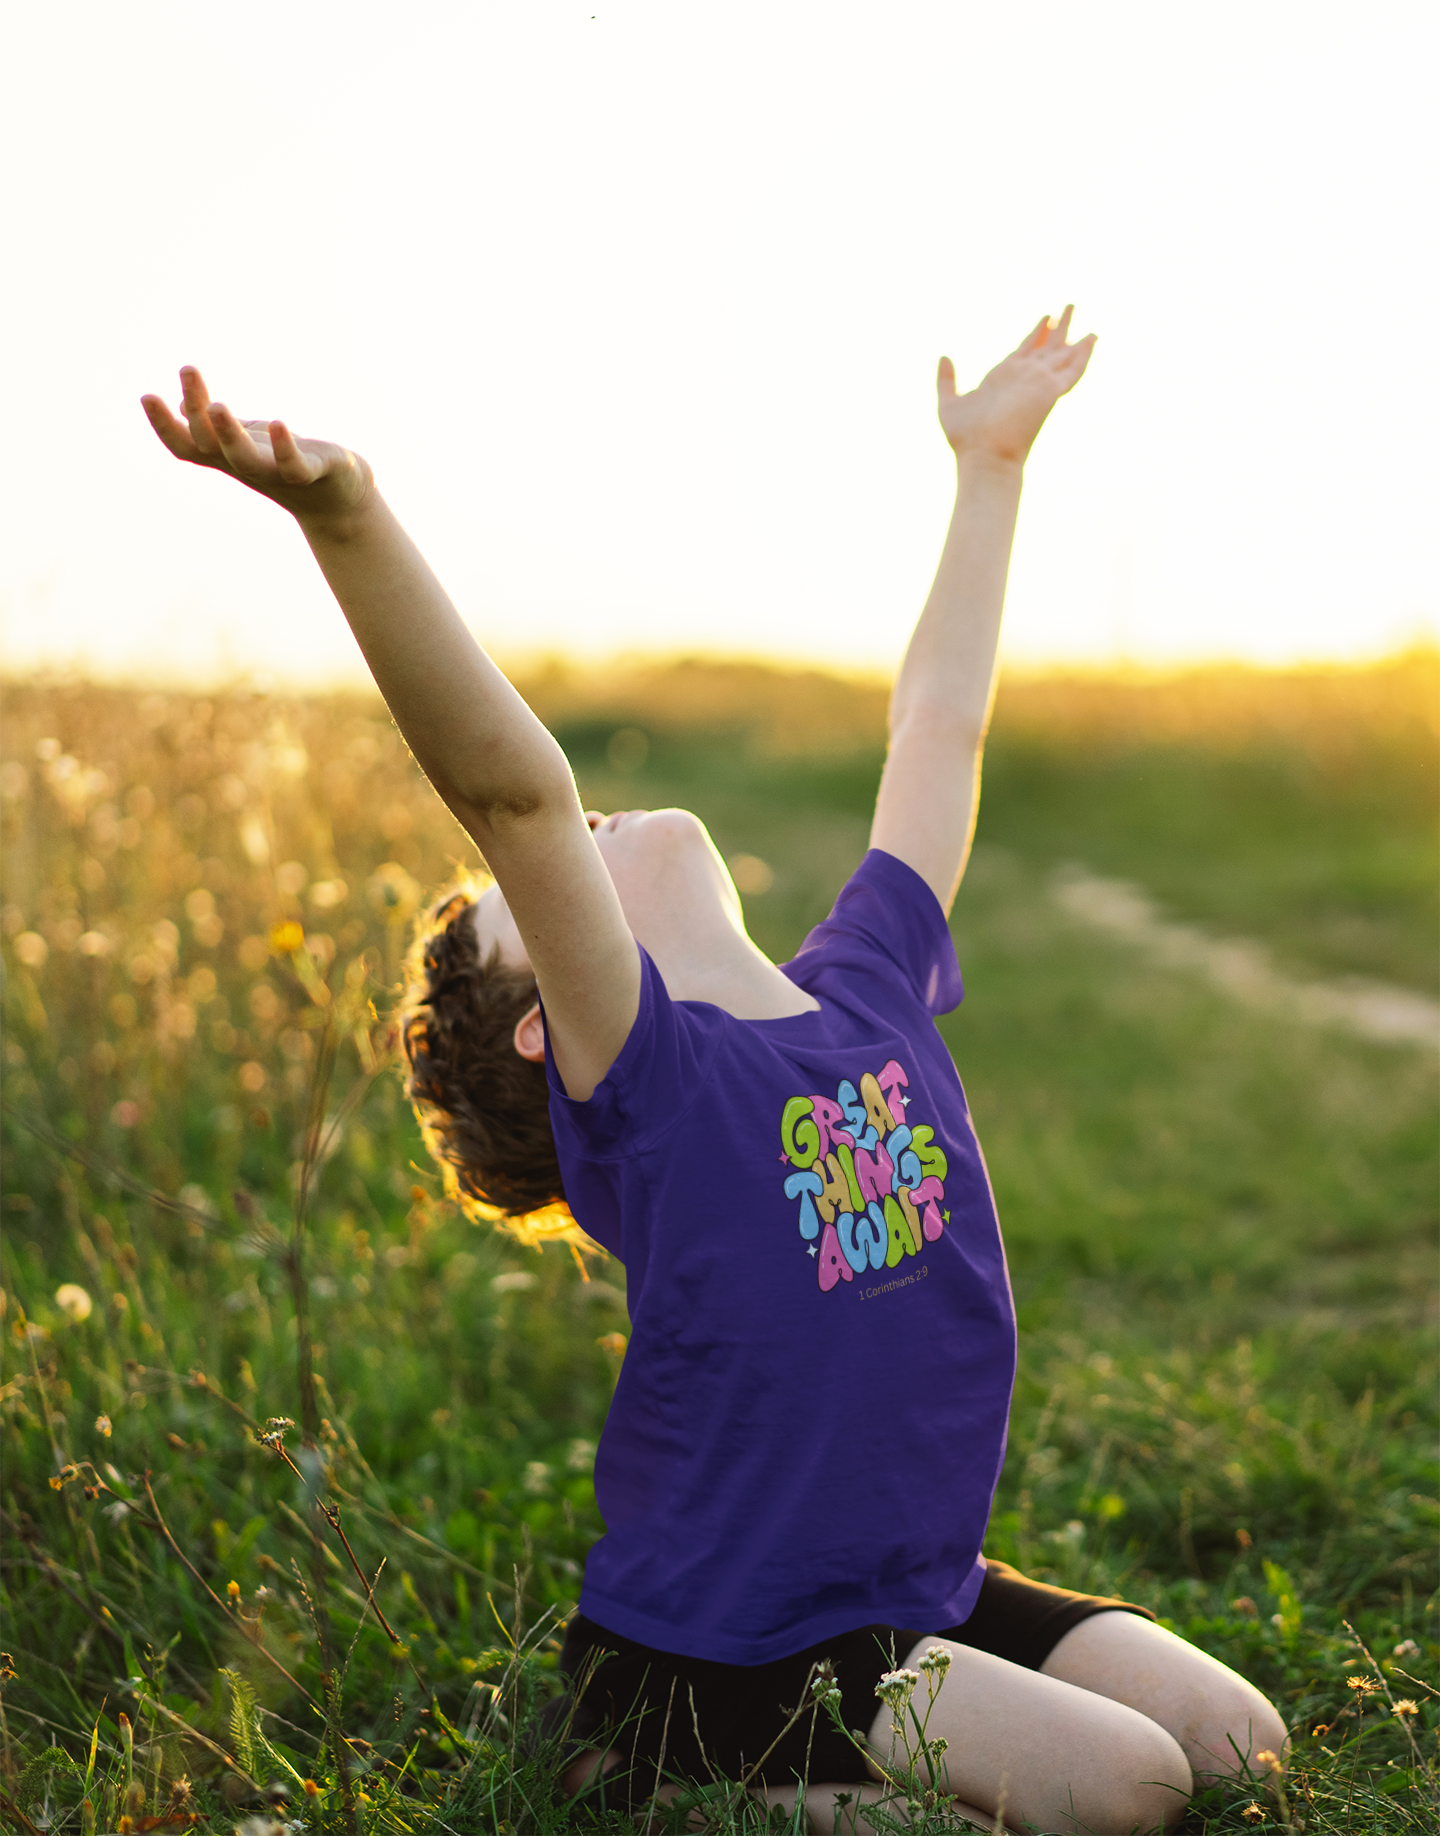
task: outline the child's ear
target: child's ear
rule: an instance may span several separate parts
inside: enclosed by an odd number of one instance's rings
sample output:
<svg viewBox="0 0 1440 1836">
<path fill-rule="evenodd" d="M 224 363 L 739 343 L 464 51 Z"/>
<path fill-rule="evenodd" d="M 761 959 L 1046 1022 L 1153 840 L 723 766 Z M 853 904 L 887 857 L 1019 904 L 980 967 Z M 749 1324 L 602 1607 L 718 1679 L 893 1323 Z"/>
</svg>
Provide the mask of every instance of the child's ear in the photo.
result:
<svg viewBox="0 0 1440 1836">
<path fill-rule="evenodd" d="M 544 1045 L 544 1027 L 538 1001 L 522 1017 L 516 1025 L 513 1038 L 515 1050 L 522 1058 L 535 1063 L 543 1063 L 545 1054 Z"/>
</svg>

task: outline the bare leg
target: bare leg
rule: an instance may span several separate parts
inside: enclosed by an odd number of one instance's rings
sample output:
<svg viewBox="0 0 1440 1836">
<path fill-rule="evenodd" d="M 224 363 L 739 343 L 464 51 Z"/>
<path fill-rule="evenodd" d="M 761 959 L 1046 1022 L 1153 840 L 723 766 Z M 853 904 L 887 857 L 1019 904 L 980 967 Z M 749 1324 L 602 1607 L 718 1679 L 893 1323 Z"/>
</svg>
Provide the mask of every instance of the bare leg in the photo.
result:
<svg viewBox="0 0 1440 1836">
<path fill-rule="evenodd" d="M 1004 1785 L 1007 1825 L 1095 1832 L 1153 1830 L 1177 1821 L 1194 1779 L 1231 1775 L 1266 1748 L 1283 1755 L 1288 1736 L 1277 1710 L 1250 1683 L 1194 1646 L 1137 1615 L 1116 1611 L 1093 1615 L 1062 1638 L 1038 1674 L 961 1645 L 948 1645 L 953 1661 L 931 1716 L 929 1733 L 947 1738 L 946 1766 L 955 1809 L 988 1830 Z M 857 1831 L 859 1806 L 881 1796 L 881 1786 L 815 1782 L 806 1789 L 807 1826 L 819 1836 Z M 561 1785 L 568 1794 L 620 1761 L 614 1752 L 582 1755 L 568 1767 Z M 870 1746 L 883 1761 L 890 1751 L 890 1711 L 880 1710 L 870 1732 Z M 756 1793 L 793 1811 L 796 1787 L 774 1784 Z M 905 1659 L 912 1668 L 931 1645 L 946 1642 L 926 1637 Z M 847 1792 L 851 1802 L 837 1808 L 836 1797 Z"/>
<path fill-rule="evenodd" d="M 1112 1610 L 1082 1621 L 1060 1640 L 1041 1669 L 1043 1674 L 1135 1709 L 1165 1729 L 1181 1747 L 1197 1780 L 1236 1774 L 1240 1763 L 1267 1749 L 1283 1757 L 1288 1735 L 1277 1710 L 1254 1686 L 1212 1657 L 1163 1628 L 1134 1614 Z"/>
<path fill-rule="evenodd" d="M 576 1756 L 560 1775 L 560 1786 L 564 1796 L 571 1797 L 585 1787 L 608 1775 L 621 1761 L 622 1756 L 616 1749 L 605 1751 L 589 1750 Z"/>
<path fill-rule="evenodd" d="M 1165 1829 L 1182 1817 L 1193 1786 L 1190 1768 L 1178 1743 L 1159 1722 L 1112 1697 L 963 1646 L 931 1637 L 920 1640 L 904 1661 L 913 1669 L 928 1648 L 940 1643 L 951 1653 L 952 1664 L 937 1694 L 927 1734 L 947 1739 L 944 1763 L 949 1791 L 992 1821 L 1003 1791 L 1008 1821 L 1053 1832 L 1085 1832 L 1087 1836 L 1122 1836 Z M 891 1711 L 882 1707 L 870 1729 L 869 1744 L 882 1764 L 891 1750 Z M 923 1683 L 917 1704 L 923 1710 Z"/>
</svg>

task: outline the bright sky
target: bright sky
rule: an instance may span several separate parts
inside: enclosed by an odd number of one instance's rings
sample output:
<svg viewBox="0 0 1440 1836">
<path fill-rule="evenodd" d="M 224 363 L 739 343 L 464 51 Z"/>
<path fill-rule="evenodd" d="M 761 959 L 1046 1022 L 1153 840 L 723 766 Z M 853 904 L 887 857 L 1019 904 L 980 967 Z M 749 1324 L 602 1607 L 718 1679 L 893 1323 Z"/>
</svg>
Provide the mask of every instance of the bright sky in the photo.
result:
<svg viewBox="0 0 1440 1836">
<path fill-rule="evenodd" d="M 1004 638 L 1011 660 L 1356 657 L 1440 630 L 1436 553 L 1433 79 L 1440 21 L 1434 5 L 1273 0 L 909 3 L 585 0 L 105 3 L 81 0 L 9 12 L 0 89 L 8 278 L 0 606 L 9 668 L 56 661 L 127 675 L 353 678 L 363 666 L 293 525 L 227 481 L 176 466 L 152 438 L 136 400 L 194 360 L 232 407 L 356 445 L 481 637 L 500 652 L 706 649 L 861 667 L 894 662 L 925 593 L 948 515 L 952 470 L 933 416 L 933 364 L 944 350 L 971 383 L 1047 309 L 1077 301 L 1077 328 L 1102 334 L 1089 375 L 1055 413 L 1030 464 Z"/>
</svg>

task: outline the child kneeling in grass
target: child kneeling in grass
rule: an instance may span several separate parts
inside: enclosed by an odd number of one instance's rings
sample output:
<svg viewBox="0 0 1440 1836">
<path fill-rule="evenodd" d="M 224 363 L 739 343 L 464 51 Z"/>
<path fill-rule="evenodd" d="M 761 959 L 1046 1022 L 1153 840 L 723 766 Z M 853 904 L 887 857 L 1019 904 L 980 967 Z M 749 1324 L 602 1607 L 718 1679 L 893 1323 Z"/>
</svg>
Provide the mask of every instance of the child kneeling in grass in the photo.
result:
<svg viewBox="0 0 1440 1836">
<path fill-rule="evenodd" d="M 980 1552 L 1004 1447 L 1015 1360 L 1015 1320 L 993 1198 L 959 1078 L 933 1023 L 963 997 L 947 919 L 969 852 L 1006 574 L 1026 457 L 1051 408 L 1083 375 L 1094 340 L 1068 343 L 1069 312 L 1038 327 L 968 395 L 940 363 L 939 418 L 957 461 L 957 502 L 934 584 L 897 678 L 869 851 L 791 964 L 776 967 L 749 939 L 732 879 L 700 820 L 683 810 L 583 812 L 564 753 L 470 634 L 354 453 L 271 422 L 240 423 L 186 368 L 181 415 L 145 397 L 151 425 L 176 457 L 232 475 L 295 515 L 418 762 L 484 855 L 495 884 L 441 901 L 418 951 L 405 1026 L 412 1096 L 460 1191 L 517 1217 L 557 1200 L 625 1266 L 633 1332 L 595 1464 L 605 1535 L 592 1550 L 561 1668 L 586 1684 L 566 1709 L 573 1740 L 562 1784 L 631 1803 L 652 1795 L 661 1774 L 700 1779 L 712 1768 L 790 1806 L 803 1779 L 811 1828 L 849 1827 L 889 1751 L 891 1707 L 875 1703 L 881 1676 L 939 1646 L 947 1660 L 928 1728 L 947 1742 L 944 1785 L 979 1817 L 1049 1830 L 1150 1831 L 1177 1821 L 1194 1786 L 1286 1741 L 1278 1713 L 1251 1685 L 1129 1604 L 1039 1585 Z M 821 1716 L 783 1728 L 820 1659 L 833 1661 L 844 1727 L 870 1730 L 865 1753 Z"/>
</svg>

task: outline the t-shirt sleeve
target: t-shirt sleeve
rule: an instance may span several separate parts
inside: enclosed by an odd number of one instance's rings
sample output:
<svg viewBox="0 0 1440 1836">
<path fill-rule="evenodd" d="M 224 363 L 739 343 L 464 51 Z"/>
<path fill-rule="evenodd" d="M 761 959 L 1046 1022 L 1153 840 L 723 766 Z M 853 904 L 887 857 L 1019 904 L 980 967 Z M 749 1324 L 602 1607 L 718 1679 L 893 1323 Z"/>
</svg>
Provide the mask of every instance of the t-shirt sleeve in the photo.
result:
<svg viewBox="0 0 1440 1836">
<path fill-rule="evenodd" d="M 952 1011 L 964 997 L 963 981 L 945 914 L 931 888 L 911 867 L 883 850 L 871 849 L 839 894 L 830 915 L 808 935 L 787 971 L 798 984 L 806 987 L 813 972 L 828 963 L 901 979 L 915 999 L 934 1017 Z"/>
<path fill-rule="evenodd" d="M 637 1016 L 618 1056 L 589 1099 L 578 1101 L 567 1094 L 555 1065 L 547 1029 L 545 1053 L 552 1126 L 562 1167 L 571 1158 L 596 1161 L 615 1160 L 654 1140 L 677 1121 L 702 1088 L 707 1041 L 689 1022 L 683 1008 L 672 1001 L 656 966 L 640 945 L 641 983 Z"/>
</svg>

